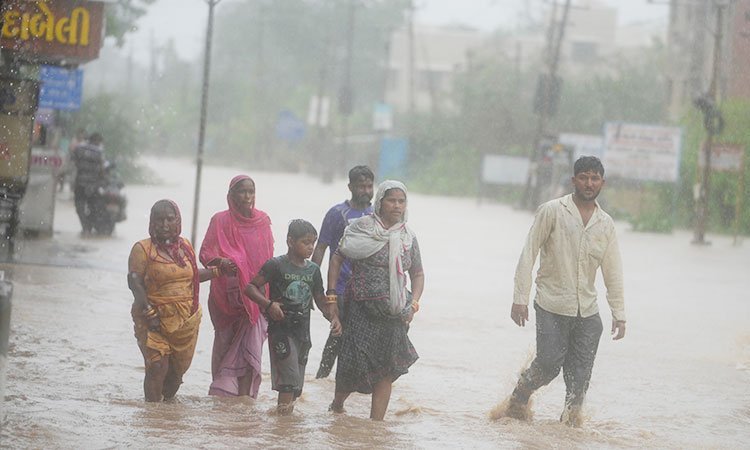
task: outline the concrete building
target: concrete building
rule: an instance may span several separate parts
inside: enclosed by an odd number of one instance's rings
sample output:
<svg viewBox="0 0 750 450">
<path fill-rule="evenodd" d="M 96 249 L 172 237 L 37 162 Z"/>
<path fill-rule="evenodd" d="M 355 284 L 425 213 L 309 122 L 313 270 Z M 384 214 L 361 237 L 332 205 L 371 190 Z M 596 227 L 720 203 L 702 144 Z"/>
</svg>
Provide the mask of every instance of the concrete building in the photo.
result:
<svg viewBox="0 0 750 450">
<path fill-rule="evenodd" d="M 717 8 L 714 2 L 696 2 L 688 0 L 671 0 L 668 39 L 667 84 L 668 112 L 670 119 L 677 120 L 691 104 L 692 99 L 699 95 L 708 92 L 712 75 L 717 14 Z M 750 0 L 737 0 L 733 2 L 722 1 L 726 5 L 723 16 L 722 39 L 718 64 L 717 95 L 719 102 L 731 98 L 741 98 L 750 99 Z"/>
<path fill-rule="evenodd" d="M 523 68 L 538 66 L 547 56 L 547 32 L 552 16 L 551 7 L 536 26 L 514 34 L 496 37 L 468 27 L 419 25 L 414 27 L 414 74 L 411 78 L 409 68 L 409 39 L 407 30 L 398 30 L 391 35 L 386 100 L 398 111 L 408 111 L 413 100 L 415 110 L 451 112 L 456 109 L 452 99 L 453 84 L 457 76 L 475 60 L 502 57 Z M 649 22 L 618 26 L 618 10 L 595 0 L 581 0 L 574 3 L 569 12 L 560 55 L 559 74 L 565 77 L 583 77 L 607 72 L 616 58 L 636 52 L 653 44 L 654 40 L 666 41 L 666 29 L 663 23 Z M 555 14 L 557 24 L 561 23 L 563 7 L 558 5 Z M 413 96 L 409 91 L 413 81 Z"/>
<path fill-rule="evenodd" d="M 409 111 L 412 100 L 416 111 L 451 111 L 454 107 L 451 97 L 454 81 L 457 75 L 466 69 L 473 52 L 483 44 L 488 36 L 484 33 L 468 27 L 436 26 L 414 26 L 413 53 L 413 74 L 410 74 L 410 40 L 407 30 L 399 30 L 391 34 L 388 78 L 386 92 L 386 102 L 392 104 L 397 111 Z"/>
<path fill-rule="evenodd" d="M 593 1 L 579 2 L 569 10 L 560 53 L 559 73 L 563 75 L 584 75 L 588 73 L 598 73 L 606 69 L 609 58 L 617 51 L 617 9 Z M 540 21 L 538 28 L 516 34 L 507 45 L 515 45 L 520 54 L 521 64 L 525 67 L 539 63 L 547 57 L 548 34 L 553 15 L 555 19 L 554 39 L 557 39 L 564 8 L 558 5 L 555 9 L 549 8 Z"/>
</svg>

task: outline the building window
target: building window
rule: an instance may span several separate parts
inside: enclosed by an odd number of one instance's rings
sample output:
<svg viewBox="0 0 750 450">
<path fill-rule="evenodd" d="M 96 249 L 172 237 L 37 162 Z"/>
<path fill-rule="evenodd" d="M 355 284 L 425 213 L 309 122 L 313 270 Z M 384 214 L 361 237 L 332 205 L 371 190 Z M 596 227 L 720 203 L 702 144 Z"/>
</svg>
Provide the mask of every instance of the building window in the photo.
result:
<svg viewBox="0 0 750 450">
<path fill-rule="evenodd" d="M 597 44 L 593 42 L 579 41 L 572 42 L 571 57 L 572 61 L 578 63 L 589 63 L 595 61 L 597 58 Z"/>
</svg>

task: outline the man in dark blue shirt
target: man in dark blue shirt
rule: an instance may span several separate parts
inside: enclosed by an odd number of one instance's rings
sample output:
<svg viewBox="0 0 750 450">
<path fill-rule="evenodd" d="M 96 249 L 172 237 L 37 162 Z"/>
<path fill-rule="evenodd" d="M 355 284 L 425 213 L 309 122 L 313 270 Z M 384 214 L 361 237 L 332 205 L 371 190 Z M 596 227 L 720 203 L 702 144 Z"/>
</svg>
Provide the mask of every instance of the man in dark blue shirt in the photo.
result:
<svg viewBox="0 0 750 450">
<path fill-rule="evenodd" d="M 374 174 L 368 166 L 359 165 L 352 168 L 349 172 L 349 182 L 348 186 L 352 198 L 334 206 L 328 211 L 323 221 L 317 243 L 311 259 L 314 263 L 320 265 L 324 257 L 326 249 L 330 248 L 329 259 L 336 251 L 345 228 L 354 220 L 372 213 L 372 205 Z M 320 367 L 316 376 L 318 378 L 328 377 L 336 358 L 341 339 L 330 335 L 324 349 Z M 351 263 L 347 260 L 342 266 L 335 290 L 330 285 L 326 295 L 335 294 L 343 298 L 344 288 L 351 275 Z M 343 310 L 342 305 L 338 305 L 340 314 Z"/>
</svg>

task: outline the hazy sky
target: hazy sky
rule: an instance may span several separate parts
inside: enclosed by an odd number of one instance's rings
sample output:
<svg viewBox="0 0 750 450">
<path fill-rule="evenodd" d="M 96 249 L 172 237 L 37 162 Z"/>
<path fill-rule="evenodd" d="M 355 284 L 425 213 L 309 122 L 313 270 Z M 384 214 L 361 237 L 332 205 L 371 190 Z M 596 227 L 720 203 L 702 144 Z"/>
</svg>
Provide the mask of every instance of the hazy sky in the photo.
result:
<svg viewBox="0 0 750 450">
<path fill-rule="evenodd" d="M 205 0 L 158 0 L 138 23 L 139 31 L 128 37 L 129 45 L 133 46 L 134 53 L 143 60 L 147 59 L 149 42 L 152 35 L 158 44 L 172 37 L 181 56 L 192 59 L 201 55 L 203 51 L 203 36 L 205 32 L 208 7 Z M 549 1 L 538 0 L 414 0 L 417 7 L 417 22 L 424 24 L 463 24 L 487 31 L 491 31 L 500 27 L 511 28 L 515 25 L 520 12 L 524 10 L 526 4 L 530 5 L 531 12 L 536 15 L 543 8 L 548 7 Z M 668 6 L 664 4 L 651 4 L 646 0 L 600 0 L 597 2 L 618 8 L 618 20 L 621 25 L 636 22 L 646 21 L 666 24 Z M 222 0 L 216 8 L 220 10 L 224 5 L 243 0 Z M 587 4 L 590 0 L 574 0 L 573 5 Z"/>
</svg>

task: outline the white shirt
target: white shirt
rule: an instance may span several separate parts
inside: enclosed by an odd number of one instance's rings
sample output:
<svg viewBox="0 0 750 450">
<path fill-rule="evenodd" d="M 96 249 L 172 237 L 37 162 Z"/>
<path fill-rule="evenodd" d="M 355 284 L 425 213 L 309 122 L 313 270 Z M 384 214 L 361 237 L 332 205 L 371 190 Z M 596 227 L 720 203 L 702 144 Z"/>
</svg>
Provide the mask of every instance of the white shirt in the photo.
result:
<svg viewBox="0 0 750 450">
<path fill-rule="evenodd" d="M 581 215 L 572 198 L 573 193 L 545 203 L 539 207 L 517 266 L 514 281 L 514 304 L 528 305 L 531 286 L 532 271 L 538 254 L 541 250 L 540 263 L 536 280 L 537 291 L 535 301 L 542 309 L 559 315 L 588 317 L 598 313 L 597 294 L 594 284 L 597 268 L 601 267 L 602 274 L 607 291 L 607 299 L 614 319 L 625 321 L 622 264 L 613 219 L 597 205 L 588 223 L 584 228 Z"/>
</svg>

